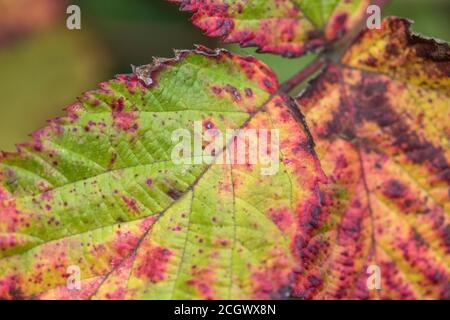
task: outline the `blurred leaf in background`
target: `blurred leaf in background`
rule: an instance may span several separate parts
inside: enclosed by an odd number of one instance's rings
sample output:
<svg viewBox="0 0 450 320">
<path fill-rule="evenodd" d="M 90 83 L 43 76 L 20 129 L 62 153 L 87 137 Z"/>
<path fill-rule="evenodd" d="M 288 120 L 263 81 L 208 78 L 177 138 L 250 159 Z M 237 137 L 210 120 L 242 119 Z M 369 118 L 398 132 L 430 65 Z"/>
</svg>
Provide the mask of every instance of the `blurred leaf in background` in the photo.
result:
<svg viewBox="0 0 450 320">
<path fill-rule="evenodd" d="M 221 46 L 216 39 L 206 37 L 190 23 L 190 14 L 177 11 L 178 7 L 163 0 L 72 0 L 69 4 L 77 4 L 81 7 L 82 30 L 66 30 L 66 0 L 0 0 L 0 94 L 2 101 L 0 108 L 0 150 L 13 150 L 15 143 L 26 141 L 29 133 L 45 124 L 45 120 L 62 114 L 62 107 L 72 103 L 84 91 L 95 88 L 97 83 L 112 78 L 116 73 L 131 73 L 130 64 L 138 65 L 150 63 L 153 56 L 173 57 L 173 48 L 191 48 L 196 43 L 214 47 Z M 450 40 L 448 13 L 450 8 L 450 0 L 393 0 L 384 10 L 383 14 L 407 17 L 415 21 L 414 31 L 445 40 Z M 280 81 L 284 81 L 315 58 L 313 53 L 299 59 L 287 59 L 272 55 L 257 54 L 258 58 L 270 65 L 279 75 Z M 256 54 L 254 49 L 243 49 L 236 46 L 226 46 L 231 50 L 244 54 Z"/>
<path fill-rule="evenodd" d="M 62 15 L 64 8 L 65 1 L 47 0 L 0 0 L 0 47 L 12 42 L 19 37 L 31 33 L 44 29 L 52 25 L 58 17 Z"/>
<path fill-rule="evenodd" d="M 14 151 L 14 144 L 27 140 L 27 135 L 34 130 L 44 125 L 46 120 L 62 114 L 63 107 L 73 102 L 80 93 L 93 87 L 100 80 L 109 76 L 110 59 L 107 51 L 99 45 L 98 37 L 93 35 L 88 31 L 69 31 L 66 27 L 66 2 L 62 0 L 0 0 L 0 40 L 2 45 L 0 49 L 0 94 L 2 101 L 0 108 L 0 150 Z"/>
</svg>

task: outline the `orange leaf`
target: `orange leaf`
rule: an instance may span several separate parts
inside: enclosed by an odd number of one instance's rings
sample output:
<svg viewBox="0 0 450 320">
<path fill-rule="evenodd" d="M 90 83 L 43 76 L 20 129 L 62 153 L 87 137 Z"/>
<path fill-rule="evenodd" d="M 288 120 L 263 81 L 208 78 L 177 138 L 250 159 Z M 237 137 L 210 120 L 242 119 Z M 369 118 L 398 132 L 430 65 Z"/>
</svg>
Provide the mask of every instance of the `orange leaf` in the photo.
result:
<svg viewBox="0 0 450 320">
<path fill-rule="evenodd" d="M 340 63 L 329 65 L 298 100 L 310 126 L 322 166 L 331 181 L 327 195 L 329 202 L 328 210 L 333 218 L 328 230 L 303 246 L 304 270 L 302 277 L 296 284 L 295 295 L 306 298 L 379 298 L 383 299 L 450 298 L 450 92 L 450 48 L 448 44 L 414 35 L 409 29 L 411 23 L 404 19 L 392 17 L 384 19 L 381 30 L 366 30 L 348 50 Z M 371 290 L 376 283 L 371 265 L 380 270 L 381 290 Z"/>
</svg>

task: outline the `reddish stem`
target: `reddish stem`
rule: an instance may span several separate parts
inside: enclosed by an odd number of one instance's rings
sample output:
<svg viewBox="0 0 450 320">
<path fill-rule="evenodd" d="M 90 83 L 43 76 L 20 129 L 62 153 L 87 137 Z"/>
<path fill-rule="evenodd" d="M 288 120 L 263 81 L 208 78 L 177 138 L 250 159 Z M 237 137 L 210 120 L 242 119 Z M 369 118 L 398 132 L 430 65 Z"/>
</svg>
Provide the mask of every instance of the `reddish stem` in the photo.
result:
<svg viewBox="0 0 450 320">
<path fill-rule="evenodd" d="M 317 58 L 311 63 L 306 67 L 293 76 L 289 79 L 282 83 L 279 90 L 281 92 L 288 93 L 310 76 L 325 65 L 325 59 L 321 56 Z"/>
</svg>

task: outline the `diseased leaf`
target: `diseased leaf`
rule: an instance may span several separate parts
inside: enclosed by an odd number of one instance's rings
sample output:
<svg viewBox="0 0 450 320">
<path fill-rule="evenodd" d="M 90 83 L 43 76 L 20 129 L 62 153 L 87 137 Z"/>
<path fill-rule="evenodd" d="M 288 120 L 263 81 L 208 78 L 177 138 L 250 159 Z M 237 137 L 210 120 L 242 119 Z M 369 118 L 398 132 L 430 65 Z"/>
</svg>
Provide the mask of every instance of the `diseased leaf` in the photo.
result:
<svg viewBox="0 0 450 320">
<path fill-rule="evenodd" d="M 299 56 L 309 51 L 313 51 L 323 48 L 326 43 L 337 39 L 357 25 L 365 15 L 367 7 L 372 3 L 381 4 L 382 1 L 358 0 L 210 0 L 168 0 L 180 4 L 180 10 L 194 12 L 192 19 L 193 23 L 206 32 L 207 36 L 220 37 L 226 43 L 238 43 L 242 46 L 257 46 L 261 52 L 275 53 L 290 57 Z"/>
<path fill-rule="evenodd" d="M 0 297 L 8 299 L 28 298 L 49 299 L 169 299 L 286 298 L 289 293 L 292 273 L 300 263 L 294 247 L 298 238 L 309 239 L 316 231 L 321 215 L 319 183 L 323 178 L 308 132 L 292 99 L 278 92 L 277 79 L 267 67 L 253 58 L 237 56 L 221 50 L 213 51 L 199 47 L 192 51 L 177 51 L 175 59 L 156 59 L 153 64 L 136 68 L 133 75 L 120 75 L 114 80 L 102 83 L 99 90 L 86 93 L 67 110 L 67 117 L 50 121 L 48 126 L 34 133 L 30 142 L 18 146 L 17 153 L 2 155 L 0 162 Z M 273 175 L 261 175 L 262 164 L 196 164 L 174 164 L 171 155 L 172 146 L 171 133 L 183 128 L 193 135 L 196 121 L 205 129 L 279 129 L 279 170 Z M 71 270 L 78 270 L 81 277 L 81 290 L 71 290 Z"/>
<path fill-rule="evenodd" d="M 296 284 L 295 295 L 306 298 L 353 298 L 412 299 L 419 298 L 450 299 L 450 111 L 450 48 L 448 44 L 410 34 L 410 21 L 392 17 L 384 20 L 381 30 L 365 31 L 349 49 L 339 64 L 330 64 L 298 100 L 310 126 L 322 166 L 332 183 L 326 196 L 335 225 L 329 225 L 329 231 L 300 246 L 305 269 Z M 374 271 L 366 270 L 371 265 L 379 266 L 381 273 L 381 290 L 369 290 L 367 284 L 375 284 L 370 277 Z"/>
</svg>

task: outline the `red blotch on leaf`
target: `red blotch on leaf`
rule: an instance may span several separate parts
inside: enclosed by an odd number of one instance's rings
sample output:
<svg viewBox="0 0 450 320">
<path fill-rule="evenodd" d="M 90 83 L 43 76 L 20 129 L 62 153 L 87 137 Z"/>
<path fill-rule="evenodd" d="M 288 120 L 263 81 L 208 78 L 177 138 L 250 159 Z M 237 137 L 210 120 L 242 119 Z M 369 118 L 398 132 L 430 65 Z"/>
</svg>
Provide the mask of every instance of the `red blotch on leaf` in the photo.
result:
<svg viewBox="0 0 450 320">
<path fill-rule="evenodd" d="M 136 200 L 126 196 L 122 196 L 122 199 L 130 210 L 133 212 L 138 213 L 140 211 L 138 206 Z"/>
<path fill-rule="evenodd" d="M 139 126 L 137 122 L 136 116 L 134 113 L 130 112 L 117 112 L 113 113 L 113 121 L 114 127 L 118 128 L 117 129 L 132 133 L 136 132 L 138 130 Z"/>
<path fill-rule="evenodd" d="M 166 271 L 166 267 L 172 254 L 170 250 L 166 248 L 162 247 L 151 247 L 145 254 L 136 270 L 136 273 L 138 277 L 147 279 L 154 283 L 161 281 L 165 279 Z"/>
<path fill-rule="evenodd" d="M 202 297 L 202 299 L 209 300 L 214 299 L 214 294 L 210 284 L 214 282 L 216 279 L 214 279 L 214 274 L 212 270 L 202 268 L 198 268 L 193 265 L 192 272 L 193 279 L 187 281 L 187 284 L 196 288 Z"/>
<path fill-rule="evenodd" d="M 3 278 L 0 278 L 0 299 L 17 300 L 21 300 L 25 298 L 21 288 L 22 279 L 17 275 L 11 275 Z"/>
<path fill-rule="evenodd" d="M 283 208 L 277 209 L 270 208 L 267 213 L 271 220 L 277 225 L 280 230 L 285 231 L 293 224 L 292 217 L 291 211 L 287 208 Z"/>
</svg>

